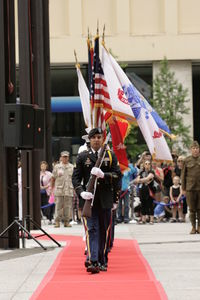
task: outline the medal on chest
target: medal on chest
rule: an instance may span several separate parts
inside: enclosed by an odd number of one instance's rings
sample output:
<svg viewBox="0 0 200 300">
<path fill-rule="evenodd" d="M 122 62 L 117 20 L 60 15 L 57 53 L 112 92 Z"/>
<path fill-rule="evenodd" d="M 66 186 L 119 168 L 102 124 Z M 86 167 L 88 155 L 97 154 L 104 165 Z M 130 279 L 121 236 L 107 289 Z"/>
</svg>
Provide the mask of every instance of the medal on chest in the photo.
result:
<svg viewBox="0 0 200 300">
<path fill-rule="evenodd" d="M 91 162 L 90 158 L 87 158 L 85 162 L 85 164 L 88 168 L 91 164 Z"/>
</svg>

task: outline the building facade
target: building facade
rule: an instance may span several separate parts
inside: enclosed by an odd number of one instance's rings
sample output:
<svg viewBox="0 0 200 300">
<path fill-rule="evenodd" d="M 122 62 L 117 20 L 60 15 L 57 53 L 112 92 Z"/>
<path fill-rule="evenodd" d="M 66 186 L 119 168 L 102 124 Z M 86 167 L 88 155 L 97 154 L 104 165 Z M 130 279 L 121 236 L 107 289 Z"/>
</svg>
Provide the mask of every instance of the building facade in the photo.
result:
<svg viewBox="0 0 200 300">
<path fill-rule="evenodd" d="M 50 34 L 50 47 L 52 78 L 52 96 L 78 96 L 77 81 L 75 67 L 74 49 L 76 50 L 79 63 L 87 81 L 87 59 L 88 55 L 86 42 L 89 28 L 90 33 L 95 37 L 98 20 L 101 35 L 105 23 L 105 40 L 107 48 L 111 50 L 116 55 L 119 62 L 123 62 L 127 64 L 128 68 L 150 85 L 158 69 L 159 61 L 166 57 L 168 60 L 171 68 L 175 73 L 176 79 L 183 84 L 184 88 L 188 88 L 188 93 L 190 113 L 185 120 L 186 124 L 190 127 L 190 136 L 199 139 L 200 133 L 200 129 L 197 122 L 199 117 L 200 107 L 200 94 L 199 90 L 200 74 L 200 20 L 199 16 L 200 6 L 199 0 L 92 0 L 49 0 Z M 81 116 L 74 118 L 76 124 L 84 124 Z M 76 127 L 74 134 L 80 133 L 80 128 Z M 54 120 L 59 128 L 59 122 L 54 115 Z M 53 132 L 56 134 L 56 130 L 54 126 Z"/>
</svg>

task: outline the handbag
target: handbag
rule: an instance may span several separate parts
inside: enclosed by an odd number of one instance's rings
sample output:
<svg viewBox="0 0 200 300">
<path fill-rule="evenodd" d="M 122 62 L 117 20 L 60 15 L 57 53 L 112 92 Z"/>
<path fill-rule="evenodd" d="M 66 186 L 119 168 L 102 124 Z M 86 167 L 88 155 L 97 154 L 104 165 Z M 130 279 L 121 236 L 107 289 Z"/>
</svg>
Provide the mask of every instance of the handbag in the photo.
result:
<svg viewBox="0 0 200 300">
<path fill-rule="evenodd" d="M 55 198 L 53 193 L 52 193 L 49 198 L 48 202 L 49 204 L 53 204 L 55 202 Z"/>
</svg>

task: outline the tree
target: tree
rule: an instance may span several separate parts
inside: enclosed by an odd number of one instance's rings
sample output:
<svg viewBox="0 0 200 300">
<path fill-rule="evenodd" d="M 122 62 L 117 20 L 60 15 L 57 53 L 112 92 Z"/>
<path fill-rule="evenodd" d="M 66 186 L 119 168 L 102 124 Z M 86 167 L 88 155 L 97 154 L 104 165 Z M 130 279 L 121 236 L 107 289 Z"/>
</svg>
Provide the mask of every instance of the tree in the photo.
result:
<svg viewBox="0 0 200 300">
<path fill-rule="evenodd" d="M 153 81 L 153 98 L 151 101 L 153 107 L 161 117 L 167 124 L 171 131 L 176 137 L 175 139 L 166 138 L 168 144 L 171 150 L 175 148 L 180 152 L 184 153 L 183 149 L 188 150 L 191 140 L 189 133 L 189 127 L 184 124 L 184 120 L 189 112 L 189 108 L 186 107 L 186 103 L 190 100 L 187 99 L 188 94 L 188 90 L 183 88 L 182 84 L 178 82 L 175 78 L 175 74 L 170 70 L 167 59 L 165 57 L 164 60 L 160 62 L 160 68 L 158 73 Z"/>
<path fill-rule="evenodd" d="M 125 140 L 125 144 L 127 152 L 128 157 L 130 157 L 134 160 L 136 160 L 137 156 L 142 153 L 145 151 L 143 150 L 147 150 L 147 147 L 140 131 L 139 127 L 136 125 L 132 124 L 130 129 L 130 133 L 128 135 Z"/>
</svg>

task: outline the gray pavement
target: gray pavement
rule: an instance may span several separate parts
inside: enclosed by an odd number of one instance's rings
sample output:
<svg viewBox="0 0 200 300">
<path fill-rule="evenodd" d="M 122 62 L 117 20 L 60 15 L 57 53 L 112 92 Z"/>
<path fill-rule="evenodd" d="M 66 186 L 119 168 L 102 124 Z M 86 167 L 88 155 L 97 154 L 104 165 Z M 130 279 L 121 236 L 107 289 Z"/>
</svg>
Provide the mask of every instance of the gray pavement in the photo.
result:
<svg viewBox="0 0 200 300">
<path fill-rule="evenodd" d="M 161 223 L 152 225 L 124 224 L 117 224 L 115 234 L 116 238 L 129 239 L 136 239 L 144 256 L 150 265 L 156 277 L 161 283 L 164 288 L 169 300 L 196 300 L 200 299 L 200 235 L 189 235 L 190 225 L 187 219 L 187 223 Z M 56 246 L 51 240 L 46 240 L 41 243 L 48 248 L 46 252 L 36 243 L 32 240 L 26 240 L 26 249 L 6 250 L 0 249 L 0 299 L 3 300 L 24 300 L 29 299 L 51 266 L 58 254 L 63 249 Z M 83 235 L 83 227 L 80 225 L 73 225 L 72 228 L 55 228 L 51 225 L 43 224 L 43 228 L 50 234 L 78 235 Z M 65 242 L 60 242 L 64 246 Z"/>
</svg>

